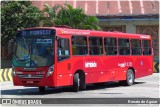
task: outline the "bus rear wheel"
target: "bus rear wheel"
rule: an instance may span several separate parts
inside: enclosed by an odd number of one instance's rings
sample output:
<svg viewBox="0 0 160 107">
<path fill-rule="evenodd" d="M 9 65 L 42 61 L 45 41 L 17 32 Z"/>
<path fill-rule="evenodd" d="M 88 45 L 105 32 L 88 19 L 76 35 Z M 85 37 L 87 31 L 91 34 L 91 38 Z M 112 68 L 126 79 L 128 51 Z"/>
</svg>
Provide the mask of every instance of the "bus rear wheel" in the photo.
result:
<svg viewBox="0 0 160 107">
<path fill-rule="evenodd" d="M 39 87 L 39 91 L 41 92 L 45 92 L 45 87 L 43 86 L 44 87 Z"/>
<path fill-rule="evenodd" d="M 126 80 L 123 81 L 119 81 L 119 83 L 123 85 L 130 86 L 134 84 L 135 79 L 134 76 L 135 78 L 134 73 L 132 69 L 128 69 L 126 76 Z"/>
<path fill-rule="evenodd" d="M 73 82 L 73 90 L 77 92 L 79 91 L 80 85 L 80 80 L 79 73 L 77 73 L 74 75 Z"/>
</svg>

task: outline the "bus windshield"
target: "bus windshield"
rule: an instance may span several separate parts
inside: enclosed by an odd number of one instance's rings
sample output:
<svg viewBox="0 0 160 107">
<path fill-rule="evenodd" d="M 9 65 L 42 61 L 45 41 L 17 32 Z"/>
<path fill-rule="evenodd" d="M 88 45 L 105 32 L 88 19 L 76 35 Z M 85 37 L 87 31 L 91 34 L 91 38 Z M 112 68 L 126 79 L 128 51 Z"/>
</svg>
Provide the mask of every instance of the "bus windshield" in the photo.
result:
<svg viewBox="0 0 160 107">
<path fill-rule="evenodd" d="M 29 30 L 23 30 L 18 32 L 16 37 L 15 46 L 15 51 L 13 57 L 13 66 L 26 67 L 30 67 L 47 66 L 52 66 L 54 63 L 54 42 L 55 30 L 47 29 L 33 29 Z"/>
<path fill-rule="evenodd" d="M 54 61 L 53 57 L 54 55 L 53 51 L 54 53 L 53 44 L 53 39 L 51 38 L 28 38 L 20 37 L 22 38 L 17 38 L 16 41 L 16 46 L 15 53 L 13 59 L 13 65 L 15 66 L 30 67 L 45 66 L 49 66 L 53 65 L 53 59 Z"/>
</svg>

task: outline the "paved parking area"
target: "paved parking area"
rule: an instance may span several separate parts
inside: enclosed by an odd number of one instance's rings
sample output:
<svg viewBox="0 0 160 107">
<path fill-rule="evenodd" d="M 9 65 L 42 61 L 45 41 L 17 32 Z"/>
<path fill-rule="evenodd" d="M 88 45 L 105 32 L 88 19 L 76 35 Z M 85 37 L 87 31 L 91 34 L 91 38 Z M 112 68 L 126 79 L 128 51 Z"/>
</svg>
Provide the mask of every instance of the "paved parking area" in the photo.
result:
<svg viewBox="0 0 160 107">
<path fill-rule="evenodd" d="M 87 89 L 83 91 L 75 92 L 72 91 L 72 87 L 65 87 L 51 88 L 47 88 L 46 92 L 44 93 L 43 94 L 38 91 L 38 88 L 32 87 L 13 86 L 12 82 L 1 82 L 1 98 L 83 98 L 81 99 L 86 98 L 159 98 L 159 73 L 154 73 L 153 75 L 141 78 L 135 80 L 135 84 L 131 86 L 122 86 L 117 83 L 119 82 L 107 83 L 103 86 L 95 86 L 91 84 L 87 85 Z"/>
</svg>

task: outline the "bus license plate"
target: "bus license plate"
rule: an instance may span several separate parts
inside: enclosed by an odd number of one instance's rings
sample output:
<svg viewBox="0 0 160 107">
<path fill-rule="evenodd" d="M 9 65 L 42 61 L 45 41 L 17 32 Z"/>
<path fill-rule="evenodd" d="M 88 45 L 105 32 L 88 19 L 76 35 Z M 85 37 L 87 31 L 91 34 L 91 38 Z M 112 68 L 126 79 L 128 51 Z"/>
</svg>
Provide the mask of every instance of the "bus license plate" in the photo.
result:
<svg viewBox="0 0 160 107">
<path fill-rule="evenodd" d="M 28 83 L 32 84 L 34 82 L 32 81 L 26 81 L 26 83 Z"/>
</svg>

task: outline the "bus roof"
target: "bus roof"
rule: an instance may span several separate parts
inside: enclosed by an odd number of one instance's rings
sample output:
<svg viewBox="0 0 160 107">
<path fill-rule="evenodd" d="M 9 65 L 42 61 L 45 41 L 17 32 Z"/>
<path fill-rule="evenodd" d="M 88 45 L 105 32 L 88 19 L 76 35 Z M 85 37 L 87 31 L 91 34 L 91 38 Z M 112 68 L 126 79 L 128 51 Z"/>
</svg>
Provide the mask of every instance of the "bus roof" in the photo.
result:
<svg viewBox="0 0 160 107">
<path fill-rule="evenodd" d="M 141 39 L 139 38 L 144 39 L 151 39 L 151 36 L 150 35 L 138 34 L 126 33 L 114 31 L 115 32 L 103 31 L 88 30 L 76 29 L 72 29 L 68 27 L 64 26 L 57 26 L 55 27 L 37 27 L 22 29 L 23 30 L 41 29 L 51 29 L 56 30 L 56 34 L 59 35 L 65 35 L 63 34 L 68 35 L 76 35 L 74 36 L 78 35 L 78 36 L 80 35 L 85 36 L 83 35 L 88 36 L 102 36 L 106 37 L 104 36 L 108 37 L 106 36 L 112 37 L 127 38 L 134 38 Z"/>
<path fill-rule="evenodd" d="M 125 38 L 139 38 L 146 39 L 150 39 L 151 37 L 150 35 L 136 34 L 126 33 L 114 31 L 115 32 L 103 31 L 88 30 L 73 29 L 63 28 L 53 28 L 56 29 L 57 34 L 60 35 L 66 34 L 71 35 L 80 35 L 84 36 L 82 35 L 91 36 L 105 36 L 114 37 L 118 37 L 122 38 L 120 37 Z M 127 37 L 128 36 L 130 37 Z"/>
</svg>

